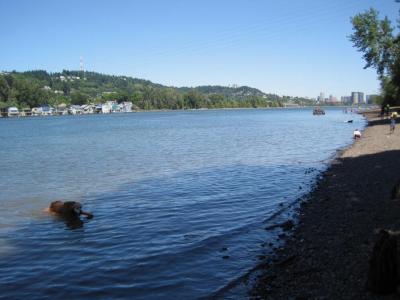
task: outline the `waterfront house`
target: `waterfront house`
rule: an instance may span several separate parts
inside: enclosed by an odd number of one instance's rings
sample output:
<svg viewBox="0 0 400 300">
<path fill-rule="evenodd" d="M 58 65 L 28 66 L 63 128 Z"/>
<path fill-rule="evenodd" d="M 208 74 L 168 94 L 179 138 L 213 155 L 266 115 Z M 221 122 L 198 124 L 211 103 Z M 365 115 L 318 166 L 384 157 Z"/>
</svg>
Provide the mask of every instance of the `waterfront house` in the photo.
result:
<svg viewBox="0 0 400 300">
<path fill-rule="evenodd" d="M 94 113 L 98 113 L 96 114 L 101 113 L 102 113 L 102 104 L 98 104 L 95 106 Z"/>
<path fill-rule="evenodd" d="M 121 106 L 118 104 L 116 103 L 112 105 L 112 111 L 113 113 L 117 113 L 121 112 Z"/>
<path fill-rule="evenodd" d="M 90 104 L 86 105 L 81 105 L 81 109 L 83 114 L 93 114 L 95 110 L 95 106 Z"/>
<path fill-rule="evenodd" d="M 123 112 L 132 112 L 132 106 L 133 106 L 132 102 L 121 102 L 123 103 L 119 104 L 120 108 L 120 111 Z"/>
<path fill-rule="evenodd" d="M 41 115 L 46 116 L 52 115 L 54 111 L 54 108 L 51 107 L 46 105 L 47 106 L 42 106 L 41 109 Z"/>
<path fill-rule="evenodd" d="M 19 111 L 17 107 L 9 107 L 7 111 L 8 115 L 7 113 L 8 117 L 20 116 L 19 115 Z"/>
<path fill-rule="evenodd" d="M 113 106 L 113 102 L 115 101 L 107 101 L 106 103 L 102 104 L 102 112 L 103 114 L 110 113 L 112 112 Z"/>
<path fill-rule="evenodd" d="M 64 103 L 62 103 L 56 107 L 53 113 L 53 114 L 58 115 L 67 115 L 68 113 L 67 105 Z"/>
<path fill-rule="evenodd" d="M 21 110 L 20 115 L 21 116 L 31 116 L 32 114 L 31 109 L 29 108 L 25 108 Z"/>
<path fill-rule="evenodd" d="M 6 108 L 0 108 L 0 117 L 4 117 L 8 116 L 8 109 Z"/>
<path fill-rule="evenodd" d="M 74 115 L 81 114 L 83 113 L 82 109 L 80 105 L 71 105 L 68 110 L 68 113 Z"/>
<path fill-rule="evenodd" d="M 119 106 L 118 105 L 117 101 L 113 100 L 111 101 L 107 101 L 106 104 L 109 108 L 111 113 L 112 112 L 119 112 L 120 110 Z"/>
<path fill-rule="evenodd" d="M 38 116 L 42 115 L 42 108 L 40 107 L 35 107 L 31 109 L 31 115 L 34 116 Z"/>
</svg>

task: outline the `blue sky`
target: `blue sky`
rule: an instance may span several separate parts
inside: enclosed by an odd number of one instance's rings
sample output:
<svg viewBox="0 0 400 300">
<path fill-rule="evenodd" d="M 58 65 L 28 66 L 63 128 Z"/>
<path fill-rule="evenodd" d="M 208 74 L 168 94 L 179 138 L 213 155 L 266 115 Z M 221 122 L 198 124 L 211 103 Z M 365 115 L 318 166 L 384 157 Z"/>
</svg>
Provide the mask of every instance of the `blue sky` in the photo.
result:
<svg viewBox="0 0 400 300">
<path fill-rule="evenodd" d="M 0 0 L 0 25 L 2 29 L 0 53 L 0 70 L 23 70 L 42 69 L 53 72 L 65 69 L 79 69 L 79 58 L 84 57 L 85 69 L 108 74 L 123 75 L 147 79 L 157 83 L 174 86 L 221 85 L 246 85 L 258 88 L 265 92 L 283 95 L 316 97 L 321 91 L 338 97 L 349 94 L 353 91 L 362 91 L 369 95 L 380 90 L 374 69 L 365 70 L 361 54 L 354 49 L 348 38 L 352 31 L 350 17 L 371 7 L 375 8 L 395 22 L 400 6 L 393 0 L 302 0 L 212 0 L 149 0 L 145 1 L 125 0 L 25 0 Z"/>
</svg>

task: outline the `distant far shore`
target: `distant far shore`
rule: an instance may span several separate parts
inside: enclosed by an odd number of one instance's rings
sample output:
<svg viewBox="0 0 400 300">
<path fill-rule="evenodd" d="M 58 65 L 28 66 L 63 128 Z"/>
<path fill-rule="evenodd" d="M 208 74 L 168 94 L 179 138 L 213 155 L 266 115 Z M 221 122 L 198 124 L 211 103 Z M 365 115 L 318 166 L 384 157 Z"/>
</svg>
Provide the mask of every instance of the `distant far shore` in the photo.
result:
<svg viewBox="0 0 400 300">
<path fill-rule="evenodd" d="M 268 107 L 236 107 L 214 108 L 205 108 L 163 109 L 151 109 L 147 110 L 141 109 L 132 109 L 132 104 L 123 103 L 117 110 L 113 111 L 111 107 L 115 104 L 107 105 L 105 109 L 103 105 L 81 105 L 83 106 L 74 105 L 70 107 L 65 107 L 61 109 L 55 109 L 47 106 L 45 107 L 41 107 L 35 110 L 20 110 L 16 109 L 9 111 L 4 111 L 0 112 L 0 118 L 39 117 L 60 116 L 75 115 L 73 116 L 90 115 L 102 115 L 130 113 L 166 112 L 175 111 L 201 111 L 224 110 L 253 110 L 257 109 L 264 110 L 291 109 L 312 108 L 317 106 L 323 108 L 333 108 L 350 109 L 354 112 L 358 112 L 359 106 L 335 105 L 326 105 L 298 106 Z M 361 106 L 364 111 L 366 108 L 371 109 L 377 109 L 377 106 L 373 105 Z"/>
<path fill-rule="evenodd" d="M 251 298 L 258 299 L 382 299 L 384 297 L 370 293 L 366 287 L 369 262 L 378 229 L 400 230 L 400 202 L 391 199 L 391 190 L 400 179 L 400 128 L 396 128 L 394 133 L 389 133 L 389 119 L 381 119 L 377 110 L 374 114 L 367 114 L 369 122 L 360 139 L 342 153 L 323 174 L 319 182 L 306 200 L 302 203 L 298 213 L 299 217 L 291 234 L 283 235 L 284 246 L 276 251 L 276 256 L 268 258 L 261 265 L 262 273 L 251 289 Z M 399 294 L 392 294 L 383 299 L 398 299 Z"/>
</svg>

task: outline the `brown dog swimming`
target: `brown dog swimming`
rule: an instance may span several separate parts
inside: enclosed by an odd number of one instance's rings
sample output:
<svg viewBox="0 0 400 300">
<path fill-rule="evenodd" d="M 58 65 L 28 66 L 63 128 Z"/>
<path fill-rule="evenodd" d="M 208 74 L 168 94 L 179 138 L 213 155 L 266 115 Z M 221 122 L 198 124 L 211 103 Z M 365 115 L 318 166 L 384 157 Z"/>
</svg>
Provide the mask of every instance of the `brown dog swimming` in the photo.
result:
<svg viewBox="0 0 400 300">
<path fill-rule="evenodd" d="M 56 215 L 62 218 L 66 223 L 69 228 L 74 229 L 82 227 L 84 222 L 80 219 L 80 215 L 84 215 L 89 219 L 93 218 L 93 214 L 83 211 L 82 210 L 82 206 L 79 202 L 71 201 L 65 201 L 67 202 L 59 201 L 53 201 L 50 205 L 47 211 Z"/>
<path fill-rule="evenodd" d="M 55 201 L 50 204 L 50 207 L 46 210 L 52 213 L 54 213 L 61 217 L 66 218 L 77 218 L 81 215 L 83 215 L 90 219 L 90 218 L 94 218 L 92 214 L 84 211 L 82 211 L 82 206 L 79 202 L 71 201 L 65 201 L 67 202 L 59 201 Z"/>
</svg>

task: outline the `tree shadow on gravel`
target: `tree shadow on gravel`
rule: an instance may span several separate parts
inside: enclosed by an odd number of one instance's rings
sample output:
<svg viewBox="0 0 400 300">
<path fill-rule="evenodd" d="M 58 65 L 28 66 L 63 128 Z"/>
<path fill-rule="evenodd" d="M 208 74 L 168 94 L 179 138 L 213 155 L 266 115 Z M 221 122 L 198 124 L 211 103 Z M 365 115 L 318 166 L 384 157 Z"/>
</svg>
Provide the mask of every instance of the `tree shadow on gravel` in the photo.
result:
<svg viewBox="0 0 400 300">
<path fill-rule="evenodd" d="M 400 200 L 392 200 L 392 190 L 400 178 L 400 149 L 352 158 L 341 158 L 335 161 L 322 176 L 314 191 L 310 195 L 309 200 L 301 203 L 299 224 L 295 229 L 292 236 L 286 240 L 286 246 L 265 267 L 250 293 L 251 297 L 259 299 L 283 299 L 292 298 L 313 299 L 322 297 L 329 299 L 398 299 L 398 295 L 393 294 L 384 296 L 370 293 L 366 286 L 370 257 L 378 229 L 400 230 Z"/>
<path fill-rule="evenodd" d="M 382 125 L 389 125 L 390 123 L 390 118 L 382 118 L 384 119 L 379 119 L 371 120 L 368 122 L 369 126 Z"/>
</svg>

